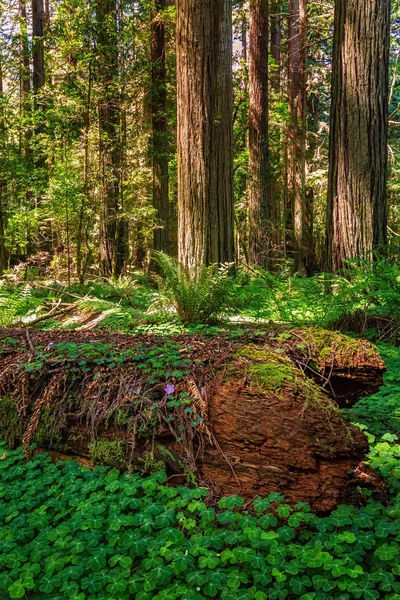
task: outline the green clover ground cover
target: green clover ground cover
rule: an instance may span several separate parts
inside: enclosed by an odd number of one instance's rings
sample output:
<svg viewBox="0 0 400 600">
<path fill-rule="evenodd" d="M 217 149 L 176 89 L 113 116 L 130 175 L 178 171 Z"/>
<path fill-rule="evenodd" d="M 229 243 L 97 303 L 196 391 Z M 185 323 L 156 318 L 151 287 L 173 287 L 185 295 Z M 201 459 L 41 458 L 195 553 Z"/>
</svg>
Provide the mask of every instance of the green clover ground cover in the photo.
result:
<svg viewBox="0 0 400 600">
<path fill-rule="evenodd" d="M 0 443 L 0 599 L 17 598 L 64 600 L 174 600 L 200 600 L 210 598 L 254 600 L 281 599 L 321 600 L 328 599 L 400 600 L 400 489 L 399 454 L 400 353 L 398 349 L 387 348 L 382 351 L 389 368 L 385 385 L 379 393 L 358 403 L 350 413 L 351 420 L 361 424 L 372 436 L 371 465 L 385 478 L 391 491 L 391 503 L 386 507 L 370 498 L 364 507 L 341 506 L 327 517 L 316 516 L 304 503 L 291 508 L 277 492 L 246 507 L 239 497 L 223 498 L 214 509 L 204 503 L 205 489 L 171 488 L 165 485 L 165 473 L 157 473 L 146 479 L 98 466 L 93 472 L 72 461 L 54 463 L 42 453 L 26 463 L 21 449 L 11 450 Z"/>
</svg>

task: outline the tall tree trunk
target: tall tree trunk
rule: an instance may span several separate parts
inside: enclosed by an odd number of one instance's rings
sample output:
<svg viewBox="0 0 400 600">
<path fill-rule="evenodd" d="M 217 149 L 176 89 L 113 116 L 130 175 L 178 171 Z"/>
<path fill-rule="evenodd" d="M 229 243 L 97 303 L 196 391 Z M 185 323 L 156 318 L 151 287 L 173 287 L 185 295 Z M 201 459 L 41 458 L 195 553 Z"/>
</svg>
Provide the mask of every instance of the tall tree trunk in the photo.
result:
<svg viewBox="0 0 400 600">
<path fill-rule="evenodd" d="M 30 129 L 27 125 L 27 121 L 30 109 L 29 102 L 29 98 L 31 86 L 29 49 L 27 27 L 26 0 L 19 0 L 19 25 L 20 29 L 19 40 L 20 64 L 20 126 L 20 141 L 19 145 L 21 154 L 28 156 L 31 151 L 30 143 L 31 137 Z"/>
<path fill-rule="evenodd" d="M 169 189 L 168 146 L 167 101 L 165 40 L 165 24 L 161 13 L 167 6 L 167 0 L 154 0 L 151 28 L 152 89 L 152 130 L 153 134 L 152 143 L 153 175 L 153 206 L 156 212 L 157 226 L 154 232 L 154 249 L 159 251 L 168 252 L 169 246 Z"/>
<path fill-rule="evenodd" d="M 43 194 L 48 176 L 46 161 L 46 156 L 40 144 L 40 140 L 45 128 L 45 104 L 44 100 L 41 96 L 41 91 L 45 84 L 46 75 L 45 72 L 44 49 L 45 34 L 44 23 L 45 17 L 43 0 L 32 0 L 32 56 L 33 62 L 32 85 L 34 96 L 34 131 L 33 162 L 35 173 L 35 178 L 37 182 L 36 194 L 37 206 L 43 206 Z M 46 218 L 43 222 L 39 223 L 38 232 L 40 237 L 39 244 L 40 249 L 46 251 L 51 251 L 53 244 L 53 235 L 51 222 L 50 218 Z M 28 243 L 28 250 L 30 250 Z"/>
<path fill-rule="evenodd" d="M 373 250 L 384 251 L 387 241 L 387 206 L 386 202 L 388 115 L 390 24 L 390 0 L 335 0 L 335 26 L 332 88 L 329 179 L 327 225 L 327 267 L 335 272 L 343 267 L 344 261 L 358 257 L 371 259 Z"/>
<path fill-rule="evenodd" d="M 119 263 L 117 269 L 117 253 L 119 245 L 120 180 L 119 173 L 121 164 L 120 139 L 120 121 L 121 115 L 119 94 L 116 88 L 115 78 L 118 72 L 117 16 L 116 5 L 116 0 L 96 0 L 97 43 L 100 50 L 98 69 L 98 77 L 101 94 L 98 106 L 99 128 L 99 167 L 101 187 L 99 265 L 100 274 L 105 277 L 119 275 L 122 269 Z"/>
<path fill-rule="evenodd" d="M 281 30 L 281 15 L 280 17 L 281 4 L 280 0 L 270 0 L 271 28 L 271 55 L 274 60 L 275 68 L 271 82 L 273 89 L 280 91 L 280 72 L 279 68 L 281 63 L 281 39 L 282 35 Z"/>
<path fill-rule="evenodd" d="M 32 0 L 32 46 L 33 68 L 33 79 L 32 79 L 34 91 L 39 91 L 44 86 L 45 82 L 44 44 L 44 11 L 43 0 Z"/>
<path fill-rule="evenodd" d="M 289 39 L 288 54 L 288 95 L 290 119 L 288 130 L 287 171 L 287 184 L 288 202 L 287 211 L 289 219 L 289 226 L 294 263 L 294 267 L 296 271 L 304 272 L 305 268 L 304 262 L 307 251 L 304 246 L 305 216 L 305 192 L 306 138 L 306 0 L 289 0 L 289 24 L 288 35 Z"/>
<path fill-rule="evenodd" d="M 267 228 L 271 225 L 271 208 L 269 204 L 269 156 L 268 133 L 268 63 L 269 29 L 268 0 L 250 0 L 250 37 L 249 86 L 249 225 L 249 256 L 250 262 L 264 266 L 268 264 L 271 236 Z"/>
<path fill-rule="evenodd" d="M 177 0 L 177 84 L 178 106 L 178 157 L 179 256 L 182 263 L 189 267 L 206 264 L 233 262 L 234 253 L 233 172 L 232 133 L 232 5 L 230 0 Z"/>
<path fill-rule="evenodd" d="M 7 189 L 7 181 L 0 176 L 0 275 L 6 266 L 5 230 L 3 206 L 3 197 Z M 0 152 L 3 152 L 5 144 L 6 129 L 5 125 L 4 102 L 4 93 L 3 82 L 4 78 L 3 69 L 3 57 L 0 49 Z"/>
</svg>

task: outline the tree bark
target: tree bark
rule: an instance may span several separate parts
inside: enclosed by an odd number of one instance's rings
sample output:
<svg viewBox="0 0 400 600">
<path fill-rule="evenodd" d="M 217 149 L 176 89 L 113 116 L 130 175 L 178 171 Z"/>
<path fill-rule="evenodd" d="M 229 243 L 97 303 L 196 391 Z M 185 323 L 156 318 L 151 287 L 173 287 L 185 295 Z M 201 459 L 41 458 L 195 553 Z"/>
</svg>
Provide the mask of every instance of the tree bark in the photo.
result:
<svg viewBox="0 0 400 600">
<path fill-rule="evenodd" d="M 177 84 L 178 106 L 178 151 L 179 259 L 187 267 L 219 263 L 232 262 L 234 257 L 233 172 L 232 133 L 232 6 L 230 0 L 177 0 Z"/>
<path fill-rule="evenodd" d="M 269 231 L 271 224 L 271 208 L 269 204 L 269 155 L 268 132 L 268 79 L 269 29 L 268 0 L 250 0 L 250 36 L 249 85 L 249 226 L 249 254 L 250 262 L 267 267 L 270 256 L 271 236 Z"/>
<path fill-rule="evenodd" d="M 119 237 L 123 232 L 119 224 L 120 208 L 120 169 L 121 165 L 120 126 L 121 115 L 119 94 L 116 88 L 115 76 L 118 72 L 118 46 L 116 0 L 96 0 L 97 39 L 99 51 L 98 79 L 101 92 L 98 106 L 99 128 L 99 170 L 101 186 L 100 220 L 99 269 L 101 275 L 105 277 L 112 277 L 121 273 L 122 267 L 117 258 L 118 249 L 120 245 Z"/>
<path fill-rule="evenodd" d="M 20 29 L 19 38 L 20 66 L 20 117 L 21 121 L 20 128 L 20 144 L 19 142 L 20 153 L 28 156 L 31 151 L 30 143 L 31 133 L 26 124 L 26 120 L 30 109 L 29 102 L 29 98 L 31 87 L 30 64 L 29 49 L 27 27 L 26 0 L 19 0 L 19 25 Z"/>
<path fill-rule="evenodd" d="M 168 253 L 169 247 L 169 181 L 168 148 L 167 95 L 166 71 L 165 24 L 161 13 L 167 6 L 167 0 L 154 0 L 151 28 L 152 89 L 152 129 L 153 189 L 153 206 L 156 213 L 157 225 L 154 231 L 154 249 Z"/>
<path fill-rule="evenodd" d="M 32 0 L 32 47 L 33 69 L 33 77 L 32 79 L 34 91 L 39 91 L 44 86 L 45 82 L 44 44 L 44 11 L 43 0 Z"/>
<path fill-rule="evenodd" d="M 275 64 L 275 71 L 271 80 L 272 88 L 278 91 L 280 90 L 281 81 L 279 68 L 281 63 L 281 39 L 282 35 L 281 33 L 280 0 L 270 0 L 271 26 L 271 55 Z"/>
<path fill-rule="evenodd" d="M 5 222 L 3 208 L 3 197 L 7 189 L 7 181 L 0 177 L 0 275 L 6 267 L 7 261 L 5 243 Z M 5 124 L 4 103 L 4 87 L 3 82 L 4 78 L 3 71 L 3 57 L 0 49 L 0 152 L 3 153 L 5 144 L 6 129 Z"/>
<path fill-rule="evenodd" d="M 387 205 L 386 200 L 387 164 L 390 25 L 390 0 L 337 0 L 335 4 L 335 29 L 333 63 L 331 117 L 327 227 L 327 267 L 334 272 L 340 270 L 346 261 L 356 258 L 372 259 L 372 250 L 384 251 L 387 241 Z"/>
<path fill-rule="evenodd" d="M 287 175 L 288 204 L 287 209 L 289 224 L 289 233 L 291 249 L 294 257 L 294 270 L 304 272 L 304 262 L 306 250 L 304 246 L 305 214 L 305 200 L 306 127 L 306 0 L 289 0 L 289 20 L 288 81 L 288 96 L 290 119 L 288 130 Z"/>
</svg>

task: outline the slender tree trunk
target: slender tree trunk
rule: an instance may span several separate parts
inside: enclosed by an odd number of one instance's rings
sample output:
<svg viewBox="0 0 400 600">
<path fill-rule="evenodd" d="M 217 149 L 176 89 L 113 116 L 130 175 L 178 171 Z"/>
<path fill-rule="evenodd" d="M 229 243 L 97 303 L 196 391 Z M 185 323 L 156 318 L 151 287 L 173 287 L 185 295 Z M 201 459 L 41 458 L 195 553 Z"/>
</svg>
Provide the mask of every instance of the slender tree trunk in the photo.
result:
<svg viewBox="0 0 400 600">
<path fill-rule="evenodd" d="M 168 252 L 169 246 L 169 184 L 168 147 L 167 100 L 165 40 L 165 24 L 161 13 L 167 6 L 167 0 L 154 0 L 151 30 L 152 87 L 152 129 L 153 133 L 152 146 L 153 172 L 153 206 L 156 212 L 157 226 L 154 232 L 154 249 L 159 251 Z"/>
<path fill-rule="evenodd" d="M 31 133 L 27 121 L 29 117 L 30 106 L 29 99 L 31 87 L 30 64 L 29 49 L 27 27 L 26 0 L 19 0 L 19 25 L 20 29 L 19 40 L 20 62 L 20 139 L 20 153 L 28 156 L 31 151 Z"/>
<path fill-rule="evenodd" d="M 270 0 L 271 26 L 271 55 L 274 60 L 274 72 L 271 81 L 272 86 L 276 91 L 280 90 L 281 81 L 280 75 L 281 53 L 281 31 L 280 0 Z"/>
<path fill-rule="evenodd" d="M 90 121 L 90 112 L 92 92 L 92 64 L 89 62 L 88 80 L 88 84 L 84 116 L 83 147 L 84 156 L 83 159 L 83 192 L 79 212 L 79 217 L 76 238 L 76 261 L 77 275 L 79 280 L 80 286 L 83 286 L 85 277 L 83 259 L 83 252 L 82 248 L 83 244 L 84 220 L 86 208 L 90 204 L 89 185 L 89 143 Z"/>
<path fill-rule="evenodd" d="M 306 137 L 306 0 L 289 0 L 289 39 L 288 62 L 288 93 L 290 120 L 288 131 L 287 169 L 287 184 L 288 204 L 287 209 L 289 220 L 289 226 L 295 271 L 305 272 L 304 262 L 307 251 L 304 246 L 305 216 L 305 192 Z"/>
<path fill-rule="evenodd" d="M 98 106 L 99 128 L 99 167 L 101 187 L 99 268 L 101 276 L 108 277 L 121 274 L 121 266 L 117 264 L 117 252 L 119 244 L 120 181 L 119 172 L 121 164 L 120 139 L 120 125 L 121 115 L 119 94 L 115 84 L 115 78 L 118 71 L 118 57 L 116 0 L 96 0 L 97 41 L 100 52 L 98 68 L 98 77 L 101 94 Z"/>
<path fill-rule="evenodd" d="M 230 0 L 177 0 L 177 84 L 178 106 L 178 156 L 179 260 L 188 267 L 234 261 L 233 172 L 232 131 L 232 5 Z"/>
<path fill-rule="evenodd" d="M 3 207 L 5 193 L 7 189 L 7 182 L 0 177 L 0 275 L 6 266 L 5 232 L 5 227 Z M 0 50 L 0 152 L 4 150 L 6 132 L 4 108 L 4 95 L 3 82 L 4 78 L 3 71 L 3 58 Z"/>
<path fill-rule="evenodd" d="M 268 132 L 268 63 L 269 29 L 268 0 L 250 0 L 250 44 L 249 81 L 249 221 L 249 254 L 250 262 L 264 266 L 268 264 L 271 236 L 267 226 L 271 227 L 271 208 L 269 204 L 269 155 Z"/>
<path fill-rule="evenodd" d="M 44 11 L 43 0 L 32 0 L 32 47 L 33 69 L 33 89 L 37 92 L 44 86 L 45 82 L 44 44 Z"/>
<path fill-rule="evenodd" d="M 386 199 L 389 75 L 390 20 L 390 0 L 335 0 L 335 27 L 332 88 L 329 179 L 327 225 L 327 267 L 336 272 L 343 267 L 344 261 L 360 257 L 372 259 L 372 250 L 384 251 L 387 241 L 387 206 Z"/>
</svg>

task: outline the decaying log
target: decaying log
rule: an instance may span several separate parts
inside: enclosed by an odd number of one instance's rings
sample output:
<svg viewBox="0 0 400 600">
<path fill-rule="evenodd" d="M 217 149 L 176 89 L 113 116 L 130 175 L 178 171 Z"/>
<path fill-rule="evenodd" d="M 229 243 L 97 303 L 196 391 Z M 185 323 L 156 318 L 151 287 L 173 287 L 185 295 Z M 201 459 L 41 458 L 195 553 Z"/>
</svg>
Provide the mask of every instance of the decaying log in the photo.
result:
<svg viewBox="0 0 400 600">
<path fill-rule="evenodd" d="M 153 336 L 112 335 L 102 332 L 58 332 L 7 330 L 0 331 L 0 435 L 29 445 L 30 440 L 50 448 L 87 457 L 93 444 L 118 442 L 118 451 L 101 460 L 113 459 L 116 466 L 146 470 L 146 459 L 164 462 L 172 483 L 184 483 L 183 473 L 195 472 L 200 482 L 219 494 L 238 494 L 249 499 L 279 490 L 290 502 L 306 501 L 316 510 L 328 511 L 334 508 L 348 479 L 348 471 L 357 468 L 368 450 L 367 440 L 361 431 L 344 420 L 335 398 L 342 404 L 353 399 L 347 383 L 353 381 L 353 393 L 373 393 L 382 382 L 384 366 L 376 349 L 371 344 L 334 333 L 310 329 L 268 333 L 234 342 L 221 338 L 207 339 L 200 336 L 179 336 L 173 339 L 181 357 L 187 359 L 187 375 L 182 378 L 156 379 L 138 368 L 134 353 L 142 349 L 160 348 L 165 341 Z M 52 351 L 60 343 L 101 344 L 121 353 L 133 351 L 122 365 L 109 365 L 90 357 L 60 356 L 60 351 Z M 177 406 L 169 401 L 180 396 L 185 391 L 190 403 Z M 41 358 L 38 348 L 47 354 L 32 373 L 26 365 Z M 338 380 L 345 383 L 347 391 L 338 394 Z M 11 436 L 11 422 L 16 431 Z"/>
</svg>

